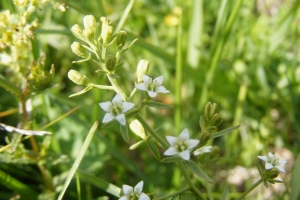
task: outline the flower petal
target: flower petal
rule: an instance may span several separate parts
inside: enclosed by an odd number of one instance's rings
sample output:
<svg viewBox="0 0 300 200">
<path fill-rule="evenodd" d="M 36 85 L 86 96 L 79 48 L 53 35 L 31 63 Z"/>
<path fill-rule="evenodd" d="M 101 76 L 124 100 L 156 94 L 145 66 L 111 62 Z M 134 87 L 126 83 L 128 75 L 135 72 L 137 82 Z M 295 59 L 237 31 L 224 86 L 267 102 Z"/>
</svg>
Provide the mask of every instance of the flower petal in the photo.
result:
<svg viewBox="0 0 300 200">
<path fill-rule="evenodd" d="M 134 103 L 127 102 L 123 102 L 122 107 L 122 112 L 125 113 L 129 110 L 133 108 L 134 107 Z"/>
<path fill-rule="evenodd" d="M 152 83 L 152 78 L 151 78 L 148 76 L 144 74 L 143 73 L 142 78 L 143 82 L 147 85 L 147 83 L 151 81 Z"/>
<path fill-rule="evenodd" d="M 172 146 L 168 148 L 164 153 L 164 155 L 168 156 L 172 156 L 177 154 L 178 152 L 178 151 L 174 146 L 173 148 Z"/>
<path fill-rule="evenodd" d="M 117 200 L 128 200 L 128 197 L 125 195 L 120 198 Z"/>
<path fill-rule="evenodd" d="M 142 193 L 143 185 L 143 181 L 140 181 L 134 188 L 134 192 L 138 194 L 141 194 Z"/>
<path fill-rule="evenodd" d="M 116 120 L 122 125 L 125 126 L 126 122 L 126 119 L 124 114 L 122 113 L 116 116 Z"/>
<path fill-rule="evenodd" d="M 157 95 L 157 92 L 147 90 L 150 97 L 153 98 Z"/>
<path fill-rule="evenodd" d="M 104 111 L 109 112 L 110 112 L 111 101 L 110 103 L 109 101 L 107 102 L 99 103 L 99 105 Z"/>
<path fill-rule="evenodd" d="M 258 158 L 267 162 L 268 161 L 268 157 L 266 156 L 257 156 Z"/>
<path fill-rule="evenodd" d="M 161 85 L 163 81 L 163 76 L 160 76 L 156 78 L 152 81 L 155 82 L 157 82 L 158 85 Z"/>
<path fill-rule="evenodd" d="M 275 166 L 278 170 L 284 173 L 285 173 L 285 171 L 283 167 L 284 166 L 278 165 L 276 166 Z"/>
<path fill-rule="evenodd" d="M 133 191 L 133 187 L 132 187 L 128 185 L 123 185 L 122 190 L 123 188 L 123 193 L 126 195 L 130 195 Z"/>
<path fill-rule="evenodd" d="M 196 139 L 190 139 L 186 141 L 187 143 L 188 149 L 190 149 L 198 145 L 200 141 Z"/>
<path fill-rule="evenodd" d="M 187 128 L 185 128 L 180 134 L 178 137 L 178 139 L 183 140 L 188 140 L 189 138 L 189 133 Z"/>
<path fill-rule="evenodd" d="M 122 98 L 120 94 L 116 94 L 114 98 L 112 99 L 112 103 L 113 103 L 116 104 L 114 103 L 121 104 L 122 104 Z"/>
<path fill-rule="evenodd" d="M 268 170 L 273 168 L 274 166 L 270 163 L 266 163 L 265 166 L 266 169 Z"/>
<path fill-rule="evenodd" d="M 173 136 L 166 136 L 166 138 L 168 142 L 171 146 L 174 146 L 178 140 L 179 139 Z"/>
<path fill-rule="evenodd" d="M 187 151 L 180 152 L 179 155 L 181 157 L 185 160 L 189 160 L 190 158 L 190 152 L 186 150 Z"/>
<path fill-rule="evenodd" d="M 281 165 L 286 164 L 288 162 L 284 160 L 279 159 L 281 160 L 278 160 L 278 164 Z"/>
<path fill-rule="evenodd" d="M 268 155 L 269 158 L 274 158 L 275 156 L 273 153 L 269 152 Z"/>
<path fill-rule="evenodd" d="M 163 86 L 159 86 L 157 90 L 155 91 L 158 93 L 163 93 L 166 94 L 171 92 L 168 90 Z"/>
<path fill-rule="evenodd" d="M 150 199 L 145 193 L 141 193 L 141 196 L 140 194 L 139 200 L 150 200 Z"/>
<path fill-rule="evenodd" d="M 106 113 L 102 121 L 102 123 L 106 123 L 113 120 L 115 117 L 115 116 L 110 113 Z"/>
<path fill-rule="evenodd" d="M 145 83 L 139 83 L 141 84 L 136 84 L 135 87 L 140 90 L 145 91 L 147 90 L 147 87 Z"/>
</svg>

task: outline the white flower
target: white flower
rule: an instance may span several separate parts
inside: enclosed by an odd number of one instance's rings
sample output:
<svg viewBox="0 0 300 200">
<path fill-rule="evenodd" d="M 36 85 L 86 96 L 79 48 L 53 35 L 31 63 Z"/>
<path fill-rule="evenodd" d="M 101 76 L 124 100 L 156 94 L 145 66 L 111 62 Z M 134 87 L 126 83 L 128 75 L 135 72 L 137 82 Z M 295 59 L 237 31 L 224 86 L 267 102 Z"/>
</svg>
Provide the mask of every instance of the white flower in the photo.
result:
<svg viewBox="0 0 300 200">
<path fill-rule="evenodd" d="M 212 146 L 204 146 L 206 147 L 202 147 L 200 148 L 195 150 L 194 153 L 195 156 L 205 153 L 207 153 L 211 152 Z"/>
<path fill-rule="evenodd" d="M 135 87 L 140 90 L 147 91 L 150 97 L 152 98 L 156 96 L 158 92 L 159 93 L 169 93 L 169 91 L 163 86 L 161 86 L 161 85 L 163 81 L 163 76 L 160 76 L 152 80 L 153 79 L 147 76 L 148 75 L 143 74 L 142 77 L 143 82 L 139 84 L 138 83 Z"/>
<path fill-rule="evenodd" d="M 285 171 L 282 165 L 287 163 L 288 162 L 275 157 L 276 156 L 272 153 L 270 152 L 269 151 L 268 156 L 258 156 L 258 158 L 264 160 L 266 162 L 265 167 L 267 170 L 271 169 L 275 167 L 276 168 L 280 171 L 284 173 Z"/>
<path fill-rule="evenodd" d="M 130 186 L 126 185 L 123 185 L 123 191 L 124 195 L 120 198 L 118 199 L 121 200 L 150 200 L 150 198 L 144 193 L 142 193 L 143 185 L 143 181 L 140 181 L 134 188 Z"/>
<path fill-rule="evenodd" d="M 134 107 L 134 104 L 129 102 L 123 102 L 120 94 L 118 94 L 113 98 L 112 102 L 107 102 L 99 103 L 100 107 L 105 111 L 107 112 L 104 117 L 102 121 L 102 123 L 106 123 L 115 119 L 122 125 L 125 126 L 126 122 L 126 119 L 124 113 L 126 113 L 126 112 Z"/>
<path fill-rule="evenodd" d="M 189 139 L 189 133 L 187 129 L 184 129 L 177 138 L 177 137 L 170 136 L 166 136 L 166 138 L 168 142 L 171 146 L 164 152 L 164 155 L 171 156 L 178 154 L 181 157 L 185 160 L 189 160 L 190 158 L 190 154 L 189 150 L 198 145 L 200 141 L 195 139 Z"/>
</svg>

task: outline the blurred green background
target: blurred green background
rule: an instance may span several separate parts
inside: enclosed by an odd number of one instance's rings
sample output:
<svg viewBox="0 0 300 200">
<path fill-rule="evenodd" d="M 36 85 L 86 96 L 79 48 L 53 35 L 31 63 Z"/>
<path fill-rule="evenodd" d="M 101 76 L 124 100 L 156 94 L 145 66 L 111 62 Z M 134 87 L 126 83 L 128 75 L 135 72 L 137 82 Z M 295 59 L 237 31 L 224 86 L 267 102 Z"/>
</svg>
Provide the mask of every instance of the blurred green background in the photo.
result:
<svg viewBox="0 0 300 200">
<path fill-rule="evenodd" d="M 278 184 L 284 189 L 274 194 L 273 199 L 287 199 L 290 191 L 290 178 L 294 160 L 299 151 L 300 133 L 300 56 L 300 31 L 299 0 L 214 1 L 206 0 L 193 0 L 179 1 L 174 0 L 96 1 L 69 1 L 57 1 L 66 5 L 66 12 L 60 12 L 48 4 L 33 16 L 38 19 L 40 26 L 34 33 L 37 38 L 32 42 L 36 54 L 46 53 L 46 67 L 54 64 L 56 72 L 54 82 L 55 86 L 32 98 L 32 126 L 37 130 L 76 107 L 81 106 L 76 111 L 46 129 L 53 133 L 52 137 L 35 137 L 40 146 L 50 144 L 43 158 L 36 160 L 30 159 L 30 143 L 25 140 L 24 145 L 28 151 L 13 155 L 4 152 L 0 154 L 0 167 L 3 183 L 0 190 L 0 198 L 8 199 L 19 191 L 5 176 L 9 175 L 18 181 L 32 188 L 36 193 L 44 195 L 44 199 L 55 198 L 63 183 L 67 173 L 73 163 L 92 124 L 97 120 L 101 122 L 105 113 L 99 108 L 98 102 L 110 101 L 115 94 L 111 91 L 101 91 L 94 89 L 78 97 L 68 98 L 68 96 L 82 89 L 68 79 L 67 73 L 71 68 L 79 71 L 91 79 L 94 83 L 109 84 L 105 76 L 95 73 L 97 66 L 92 63 L 72 64 L 78 57 L 71 52 L 70 45 L 76 40 L 69 29 L 75 24 L 83 25 L 82 18 L 89 13 L 98 19 L 102 16 L 108 17 L 116 28 L 120 19 L 126 19 L 122 28 L 128 32 L 128 45 L 135 37 L 140 39 L 123 55 L 124 67 L 118 71 L 123 90 L 128 94 L 133 90 L 136 79 L 135 70 L 140 59 L 147 59 L 150 63 L 149 75 L 153 77 L 164 75 L 164 85 L 171 93 L 167 95 L 159 95 L 155 100 L 175 105 L 174 109 L 166 110 L 147 109 L 142 114 L 160 135 L 176 135 L 187 127 L 194 138 L 200 130 L 199 119 L 206 102 L 210 101 L 218 104 L 220 113 L 224 121 L 219 128 L 221 129 L 240 124 L 239 130 L 210 143 L 220 148 L 217 159 L 211 160 L 208 155 L 197 159 L 210 176 L 215 180 L 215 184 L 211 185 L 215 199 L 219 199 L 226 185 L 232 169 L 239 165 L 247 169 L 241 176 L 252 178 L 251 169 L 260 163 L 256 157 L 274 151 L 281 159 L 288 160 L 283 178 L 286 184 Z M 159 164 L 145 145 L 133 151 L 129 150 L 129 146 L 121 137 L 118 124 L 109 128 L 97 131 L 79 169 L 95 177 L 103 179 L 120 187 L 124 184 L 134 185 L 143 179 L 145 183 L 145 191 L 167 194 L 178 189 L 181 183 L 180 171 L 171 164 Z M 0 122 L 14 126 L 20 121 L 17 111 L 19 100 L 0 86 L 0 114 L 8 110 L 14 109 L 11 115 L 1 114 Z M 83 179 L 81 181 L 82 199 L 96 199 L 109 194 Z M 238 184 L 229 183 L 230 191 L 233 199 L 252 184 L 250 179 Z M 52 186 L 48 187 L 43 180 L 39 170 L 34 164 L 42 162 L 50 175 Z M 65 199 L 78 199 L 75 179 L 68 188 Z M 15 13 L 19 11 L 12 1 L 0 1 L 0 8 Z M 248 198 L 263 198 L 266 189 L 261 188 L 259 192 L 251 194 Z M 0 60 L 0 72 L 5 78 L 8 68 Z M 6 146 L 5 138 L 9 133 L 1 131 L 1 145 Z M 133 3 L 127 18 L 121 15 Z M 137 104 L 142 96 L 140 92 L 132 100 Z M 131 145 L 140 140 L 131 133 Z M 205 184 L 200 181 L 197 185 L 205 191 Z"/>
</svg>

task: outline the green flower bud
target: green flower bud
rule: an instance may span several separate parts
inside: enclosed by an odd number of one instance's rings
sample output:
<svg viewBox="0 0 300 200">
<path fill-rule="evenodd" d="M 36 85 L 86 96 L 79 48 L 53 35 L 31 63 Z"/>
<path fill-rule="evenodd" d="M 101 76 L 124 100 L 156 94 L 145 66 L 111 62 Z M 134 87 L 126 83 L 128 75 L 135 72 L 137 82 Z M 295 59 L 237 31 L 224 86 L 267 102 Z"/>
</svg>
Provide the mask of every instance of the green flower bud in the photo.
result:
<svg viewBox="0 0 300 200">
<path fill-rule="evenodd" d="M 84 41 L 85 39 L 85 38 L 82 31 L 81 27 L 77 24 L 76 23 L 73 27 L 72 25 L 71 31 L 75 37 L 77 37 L 79 39 Z"/>
<path fill-rule="evenodd" d="M 72 52 L 78 56 L 83 58 L 87 58 L 88 56 L 85 49 L 84 48 L 79 42 L 73 42 L 71 46 Z"/>
<path fill-rule="evenodd" d="M 149 67 L 149 61 L 147 60 L 142 59 L 144 60 L 140 60 L 137 67 L 137 83 L 141 83 L 142 81 L 142 76 L 143 74 L 147 74 Z"/>
<path fill-rule="evenodd" d="M 211 104 L 213 103 L 209 102 L 205 105 L 204 114 L 209 120 L 210 120 L 215 113 L 216 113 L 217 109 L 217 104 L 215 103 Z"/>
<path fill-rule="evenodd" d="M 276 178 L 279 174 L 279 172 L 276 168 L 272 168 L 269 173 L 268 178 L 272 179 Z"/>
<path fill-rule="evenodd" d="M 109 71 L 113 71 L 115 68 L 117 61 L 116 57 L 113 55 L 111 54 L 107 56 L 105 60 L 105 65 L 107 70 Z"/>
<path fill-rule="evenodd" d="M 212 125 L 217 127 L 218 126 L 222 123 L 223 120 L 222 119 L 220 115 L 221 114 L 216 113 L 216 115 L 215 113 L 211 119 L 211 123 Z"/>
<path fill-rule="evenodd" d="M 73 81 L 75 83 L 79 85 L 83 85 L 88 86 L 90 84 L 90 80 L 84 75 L 83 75 L 79 72 L 75 70 L 70 70 L 68 73 L 68 75 L 69 79 Z"/>
<path fill-rule="evenodd" d="M 111 38 L 113 30 L 113 27 L 109 25 L 110 23 L 110 21 L 105 17 L 101 17 L 100 19 L 102 22 L 101 35 L 103 43 L 103 45 L 107 45 L 109 42 Z"/>
<path fill-rule="evenodd" d="M 127 32 L 122 30 L 117 34 L 117 37 L 116 42 L 119 49 L 122 49 L 125 44 L 127 36 Z"/>
<path fill-rule="evenodd" d="M 202 143 L 206 143 L 210 138 L 210 134 L 211 136 L 210 132 L 206 131 L 205 131 L 201 133 L 200 138 L 200 142 Z"/>
</svg>

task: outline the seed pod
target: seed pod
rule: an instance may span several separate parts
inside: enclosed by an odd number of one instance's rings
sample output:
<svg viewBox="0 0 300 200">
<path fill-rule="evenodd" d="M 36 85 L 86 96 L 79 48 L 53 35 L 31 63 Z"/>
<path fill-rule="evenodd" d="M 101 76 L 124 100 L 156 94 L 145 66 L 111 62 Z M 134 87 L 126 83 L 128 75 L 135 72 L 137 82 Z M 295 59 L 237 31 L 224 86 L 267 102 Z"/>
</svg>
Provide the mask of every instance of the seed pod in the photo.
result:
<svg viewBox="0 0 300 200">
<path fill-rule="evenodd" d="M 125 44 L 127 36 L 127 32 L 122 30 L 117 34 L 117 36 L 116 43 L 118 47 L 118 49 L 122 49 Z"/>
<path fill-rule="evenodd" d="M 107 70 L 112 72 L 113 71 L 114 71 L 117 61 L 116 57 L 113 55 L 111 54 L 107 56 L 105 60 L 105 65 Z"/>
</svg>

